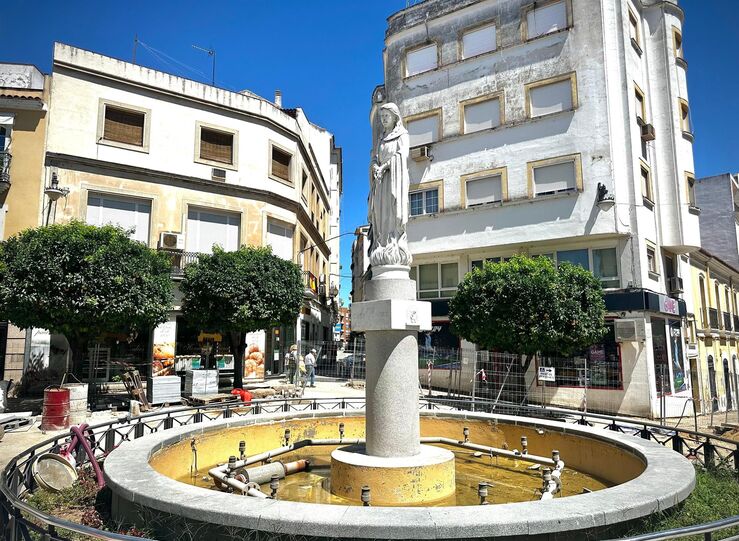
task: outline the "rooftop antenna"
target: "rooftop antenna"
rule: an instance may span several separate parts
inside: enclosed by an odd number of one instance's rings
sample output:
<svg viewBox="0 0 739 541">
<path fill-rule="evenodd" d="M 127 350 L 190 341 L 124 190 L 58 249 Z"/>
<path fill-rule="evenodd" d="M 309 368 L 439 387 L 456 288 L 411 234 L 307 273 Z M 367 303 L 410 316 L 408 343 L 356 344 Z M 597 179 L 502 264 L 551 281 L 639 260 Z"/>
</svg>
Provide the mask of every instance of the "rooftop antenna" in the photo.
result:
<svg viewBox="0 0 739 541">
<path fill-rule="evenodd" d="M 215 80 L 216 58 L 216 51 L 213 49 L 209 49 L 201 47 L 196 45 L 192 45 L 192 47 L 198 50 L 205 52 L 212 57 L 212 86 L 215 86 Z"/>
<path fill-rule="evenodd" d="M 136 33 L 134 37 L 133 50 L 133 54 L 132 63 L 134 64 L 136 63 L 136 59 L 137 47 L 139 41 Z"/>
</svg>

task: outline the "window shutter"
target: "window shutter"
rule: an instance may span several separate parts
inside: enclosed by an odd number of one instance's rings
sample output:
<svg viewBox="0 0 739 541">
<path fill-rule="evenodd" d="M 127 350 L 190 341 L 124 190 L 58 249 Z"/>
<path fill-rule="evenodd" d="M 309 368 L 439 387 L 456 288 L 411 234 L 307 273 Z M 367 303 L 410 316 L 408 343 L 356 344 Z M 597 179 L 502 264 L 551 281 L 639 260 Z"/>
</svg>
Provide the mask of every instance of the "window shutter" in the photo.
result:
<svg viewBox="0 0 739 541">
<path fill-rule="evenodd" d="M 406 76 L 410 76 L 437 68 L 437 47 L 436 43 L 407 53 L 406 59 Z"/>
<path fill-rule="evenodd" d="M 488 52 L 496 49 L 496 29 L 495 25 L 490 25 L 485 27 L 467 32 L 463 36 L 463 57 L 468 58 Z"/>
<path fill-rule="evenodd" d="M 201 128 L 200 143 L 200 159 L 215 161 L 228 164 L 233 164 L 233 134 L 204 128 Z"/>
<path fill-rule="evenodd" d="M 563 163 L 538 167 L 534 169 L 534 179 L 537 195 L 553 193 L 576 188 L 575 167 L 574 161 L 570 161 Z"/>
<path fill-rule="evenodd" d="M 145 113 L 118 108 L 107 105 L 105 107 L 105 117 L 103 138 L 110 141 L 114 141 L 137 146 L 143 146 L 143 140 L 145 117 Z"/>
<path fill-rule="evenodd" d="M 500 104 L 499 99 L 490 99 L 478 103 L 470 104 L 464 106 L 464 129 L 465 133 L 470 133 L 495 127 L 500 125 Z"/>
<path fill-rule="evenodd" d="M 529 39 L 542 35 L 567 28 L 567 15 L 565 2 L 562 1 L 557 3 L 534 9 L 528 12 L 527 17 L 527 34 Z"/>
<path fill-rule="evenodd" d="M 438 115 L 434 115 L 408 122 L 406 127 L 409 133 L 410 145 L 412 147 L 428 144 L 434 142 L 438 139 Z"/>
<path fill-rule="evenodd" d="M 493 176 L 471 180 L 466 182 L 467 205 L 472 206 L 479 205 L 491 202 L 497 202 L 502 201 L 502 175 L 493 175 Z"/>
<path fill-rule="evenodd" d="M 289 172 L 291 157 L 289 154 L 273 147 L 272 152 L 272 175 L 287 181 L 291 180 Z"/>
<path fill-rule="evenodd" d="M 573 109 L 572 90 L 572 80 L 569 78 L 562 81 L 531 88 L 529 92 L 530 104 L 531 110 L 530 111 L 531 117 L 535 117 L 567 110 Z"/>
</svg>

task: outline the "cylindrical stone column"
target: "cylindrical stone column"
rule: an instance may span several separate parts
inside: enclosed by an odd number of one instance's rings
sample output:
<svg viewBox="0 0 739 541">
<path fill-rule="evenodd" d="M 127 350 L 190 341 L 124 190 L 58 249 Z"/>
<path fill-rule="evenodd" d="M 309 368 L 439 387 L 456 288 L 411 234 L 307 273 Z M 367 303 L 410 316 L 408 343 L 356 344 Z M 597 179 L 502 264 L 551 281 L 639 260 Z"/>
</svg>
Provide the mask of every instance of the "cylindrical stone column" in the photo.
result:
<svg viewBox="0 0 739 541">
<path fill-rule="evenodd" d="M 416 331 L 396 330 L 366 331 L 366 450 L 368 455 L 382 457 L 396 457 L 417 455 L 420 451 L 420 438 L 418 392 L 418 352 Z"/>
</svg>

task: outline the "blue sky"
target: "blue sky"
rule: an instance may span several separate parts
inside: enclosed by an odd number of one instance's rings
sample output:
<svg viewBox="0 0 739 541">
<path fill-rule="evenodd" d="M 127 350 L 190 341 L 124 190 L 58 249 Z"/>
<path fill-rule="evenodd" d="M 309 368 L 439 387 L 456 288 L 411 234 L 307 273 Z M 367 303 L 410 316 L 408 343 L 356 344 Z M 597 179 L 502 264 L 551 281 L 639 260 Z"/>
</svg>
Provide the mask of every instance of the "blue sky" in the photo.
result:
<svg viewBox="0 0 739 541">
<path fill-rule="evenodd" d="M 139 45 L 137 63 L 210 83 L 211 64 L 208 55 L 192 48 L 193 44 L 217 50 L 216 83 L 232 90 L 248 89 L 271 100 L 275 89 L 282 89 L 285 107 L 302 107 L 311 120 L 335 133 L 337 144 L 344 149 L 344 192 L 342 204 L 342 232 L 350 232 L 366 221 L 367 165 L 371 144 L 368 115 L 371 91 L 382 81 L 382 52 L 386 16 L 406 6 L 406 0 L 320 0 L 178 1 L 160 0 L 116 2 L 94 2 L 35 0 L 12 0 L 3 4 L 3 40 L 0 49 L 0 61 L 32 63 L 47 73 L 50 68 L 53 41 L 59 41 L 130 61 L 134 35 L 163 56 Z M 690 104 L 695 132 L 695 167 L 698 177 L 730 171 L 739 172 L 739 31 L 739 0 L 681 0 L 685 12 L 684 47 L 687 60 Z M 342 275 L 349 276 L 352 235 L 341 238 Z M 349 278 L 342 278 L 342 298 L 347 299 L 352 286 Z"/>
</svg>

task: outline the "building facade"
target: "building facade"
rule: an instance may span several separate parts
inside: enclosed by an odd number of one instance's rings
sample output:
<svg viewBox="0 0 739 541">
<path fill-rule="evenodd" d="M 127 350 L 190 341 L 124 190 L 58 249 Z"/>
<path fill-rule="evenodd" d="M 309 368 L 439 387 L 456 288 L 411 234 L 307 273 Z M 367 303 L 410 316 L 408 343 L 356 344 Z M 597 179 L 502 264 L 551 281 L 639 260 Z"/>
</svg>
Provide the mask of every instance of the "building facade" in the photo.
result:
<svg viewBox="0 0 739 541">
<path fill-rule="evenodd" d="M 739 174 L 725 174 L 696 179 L 693 192 L 696 205 L 701 208 L 700 220 L 701 244 L 709 251 L 735 267 L 739 267 L 739 222 L 736 218 L 739 214 Z"/>
<path fill-rule="evenodd" d="M 687 255 L 700 247 L 698 212 L 692 199 L 693 155 L 682 33 L 683 13 L 675 1 L 639 0 L 427 0 L 389 16 L 384 51 L 385 80 L 372 95 L 373 137 L 378 137 L 377 109 L 385 102 L 397 103 L 411 137 L 409 238 L 419 299 L 432 301 L 436 346 L 465 346 L 448 329 L 448 300 L 465 274 L 486 260 L 499 261 L 517 252 L 576 263 L 595 272 L 607 291 L 609 337 L 606 343 L 558 368 L 563 375 L 584 369 L 590 408 L 648 416 L 658 415 L 661 407 L 678 414 L 691 394 L 684 350 L 685 303 L 680 297 L 682 277 L 689 274 Z M 570 406 L 581 406 L 582 392 L 563 379 L 541 391 L 542 400 Z"/>
<path fill-rule="evenodd" d="M 338 227 L 341 186 L 341 153 L 330 132 L 309 122 L 302 109 L 283 109 L 279 93 L 273 103 L 247 91 L 236 93 L 59 43 L 55 44 L 50 91 L 51 104 L 42 177 L 54 177 L 68 193 L 52 206 L 50 218 L 58 223 L 76 219 L 96 225 L 114 223 L 133 229 L 132 238 L 171 255 L 176 298 L 167 325 L 169 334 L 176 337 L 175 355 L 199 354 L 205 340 L 225 354 L 229 345 L 198 329 L 189 328 L 180 316 L 178 285 L 184 267 L 201 253 L 210 253 L 216 244 L 229 251 L 244 245 L 271 246 L 274 254 L 302 265 L 305 284 L 304 304 L 296 325 L 267 330 L 248 338 L 265 352 L 265 371 L 278 373 L 288 345 L 302 339 L 330 339 L 334 323 L 338 320 L 338 270 L 338 244 L 328 240 Z M 93 379 L 111 379 L 117 365 L 150 363 L 153 337 L 140 335 L 133 341 L 110 335 L 102 340 L 103 373 L 82 374 Z M 50 365 L 65 354 L 64 338 L 51 336 Z"/>
<path fill-rule="evenodd" d="M 352 261 L 351 265 L 352 285 L 352 289 L 350 295 L 352 302 L 360 302 L 364 299 L 363 290 L 364 282 L 369 279 L 368 273 L 369 269 L 369 240 L 368 236 L 369 230 L 369 225 L 363 225 L 355 229 L 355 238 L 352 244 Z"/>
<path fill-rule="evenodd" d="M 44 196 L 45 174 L 43 159 L 49 101 L 48 97 L 49 79 L 33 65 L 0 63 L 0 239 L 4 240 L 28 228 L 40 225 L 45 219 L 48 200 Z M 26 363 L 36 357 L 35 347 L 48 348 L 48 338 L 32 331 L 21 330 L 5 322 L 0 322 L 0 360 L 3 378 L 20 381 Z"/>
<path fill-rule="evenodd" d="M 725 411 L 739 408 L 737 400 L 737 391 L 739 368 L 739 348 L 737 342 L 739 338 L 739 268 L 704 249 L 691 254 L 691 293 L 686 299 L 688 306 L 688 353 L 696 410 L 703 413 Z"/>
</svg>

